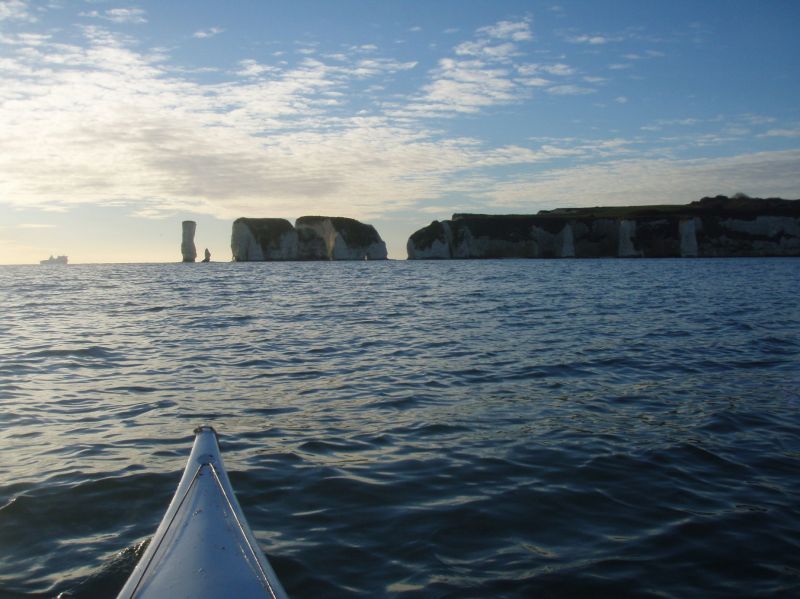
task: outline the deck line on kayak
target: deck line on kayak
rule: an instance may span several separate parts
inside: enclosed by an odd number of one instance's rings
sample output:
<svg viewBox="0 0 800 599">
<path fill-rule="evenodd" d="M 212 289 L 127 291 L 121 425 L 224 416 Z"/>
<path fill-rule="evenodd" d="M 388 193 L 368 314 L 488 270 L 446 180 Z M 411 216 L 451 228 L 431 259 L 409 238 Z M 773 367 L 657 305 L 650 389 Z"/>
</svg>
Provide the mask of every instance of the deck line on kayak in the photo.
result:
<svg viewBox="0 0 800 599">
<path fill-rule="evenodd" d="M 213 463 L 208 461 L 208 464 L 221 493 L 227 503 L 247 545 L 254 557 L 257 555 L 257 549 L 253 547 L 243 525 L 238 516 L 237 511 L 234 507 L 229 497 Z M 278 599 L 270 583 L 269 577 L 261 565 L 260 560 L 255 559 L 257 566 L 263 577 L 263 581 L 266 583 L 266 587 L 273 599 Z"/>
<path fill-rule="evenodd" d="M 191 489 L 205 464 L 200 464 L 195 471 L 190 483 L 186 486 L 183 494 L 176 508 L 173 512 L 166 530 L 169 529 L 180 512 L 181 507 L 188 496 Z M 158 552 L 158 550 L 166 537 L 166 534 L 160 536 L 156 545 L 150 554 L 147 562 L 142 569 L 142 572 L 146 572 Z M 144 575 L 140 576 L 131 592 L 131 596 L 134 597 L 138 589 L 144 579 Z"/>
<path fill-rule="evenodd" d="M 210 426 L 200 426 L 195 431 L 195 440 L 178 488 L 142 559 L 131 574 L 116 599 L 132 599 L 141 595 L 142 599 L 161 599 L 180 596 L 198 599 L 217 599 L 224 596 L 236 596 L 245 599 L 289 599 L 248 524 L 229 479 L 220 450 L 216 431 Z"/>
</svg>

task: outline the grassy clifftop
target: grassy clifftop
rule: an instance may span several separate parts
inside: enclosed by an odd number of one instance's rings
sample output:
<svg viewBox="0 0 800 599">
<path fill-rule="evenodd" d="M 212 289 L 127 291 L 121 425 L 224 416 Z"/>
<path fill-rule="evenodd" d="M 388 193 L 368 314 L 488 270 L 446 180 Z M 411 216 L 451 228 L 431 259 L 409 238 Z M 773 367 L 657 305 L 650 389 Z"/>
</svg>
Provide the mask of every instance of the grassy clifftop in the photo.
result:
<svg viewBox="0 0 800 599">
<path fill-rule="evenodd" d="M 512 214 L 500 215 L 457 213 L 448 221 L 436 221 L 412 234 L 408 243 L 409 255 L 420 255 L 423 259 L 457 257 L 547 257 L 548 252 L 560 255 L 593 256 L 619 255 L 625 257 L 640 255 L 655 257 L 674 255 L 749 255 L 799 255 L 797 220 L 800 216 L 800 200 L 786 200 L 778 198 L 750 198 L 742 193 L 732 197 L 722 196 L 708 197 L 683 205 L 653 205 L 563 208 L 541 211 L 536 214 Z M 556 237 L 562 245 L 553 250 Z M 778 217 L 763 220 L 759 217 Z"/>
<path fill-rule="evenodd" d="M 339 232 L 349 245 L 368 246 L 374 243 L 379 243 L 382 241 L 377 231 L 372 225 L 366 224 L 354 219 L 345 217 L 311 216 L 303 216 L 297 219 L 296 224 L 298 227 L 307 226 L 312 226 L 320 223 L 326 220 L 330 221 L 334 229 Z"/>
<path fill-rule="evenodd" d="M 288 220 L 280 218 L 252 218 L 242 217 L 235 220 L 233 224 L 242 223 L 248 227 L 256 239 L 273 239 L 278 238 L 284 234 L 293 230 L 293 226 Z"/>
<path fill-rule="evenodd" d="M 599 218 L 626 219 L 668 217 L 673 218 L 688 218 L 700 216 L 709 216 L 751 218 L 764 215 L 775 216 L 800 216 L 800 200 L 787 200 L 779 198 L 751 198 L 741 194 L 732 197 L 722 196 L 708 197 L 682 205 L 652 205 L 630 206 L 562 208 L 551 210 L 541 211 L 534 215 L 497 215 L 458 213 L 453 215 L 452 220 L 491 219 L 511 220 L 540 219 L 595 219 Z"/>
</svg>

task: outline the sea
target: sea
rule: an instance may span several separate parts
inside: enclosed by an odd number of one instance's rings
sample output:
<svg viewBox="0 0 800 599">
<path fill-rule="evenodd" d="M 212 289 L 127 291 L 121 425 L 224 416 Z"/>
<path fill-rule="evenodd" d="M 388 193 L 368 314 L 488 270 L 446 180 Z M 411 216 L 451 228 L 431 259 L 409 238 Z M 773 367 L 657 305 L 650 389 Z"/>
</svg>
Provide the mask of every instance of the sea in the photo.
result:
<svg viewBox="0 0 800 599">
<path fill-rule="evenodd" d="M 114 597 L 135 565 L 175 490 L 199 424 L 215 426 L 233 486 L 255 535 L 291 597 L 523 598 L 532 597 L 800 597 L 800 259 L 512 260 L 0 266 L 0 597 Z"/>
</svg>

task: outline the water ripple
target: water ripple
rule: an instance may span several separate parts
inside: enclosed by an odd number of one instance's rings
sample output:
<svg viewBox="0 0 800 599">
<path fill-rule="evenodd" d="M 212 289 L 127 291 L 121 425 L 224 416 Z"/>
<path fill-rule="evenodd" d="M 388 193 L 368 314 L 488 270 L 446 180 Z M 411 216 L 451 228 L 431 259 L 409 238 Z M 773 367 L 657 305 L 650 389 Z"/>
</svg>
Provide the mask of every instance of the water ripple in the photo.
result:
<svg viewBox="0 0 800 599">
<path fill-rule="evenodd" d="M 212 423 L 219 431 L 230 476 L 256 535 L 292 597 L 789 596 L 800 594 L 800 418 L 800 359 L 799 260 L 745 260 L 489 261 L 426 263 L 346 263 L 69 266 L 66 270 L 0 266 L 0 453 L 0 596 L 114 596 L 137 561 L 176 487 L 197 423 Z"/>
</svg>

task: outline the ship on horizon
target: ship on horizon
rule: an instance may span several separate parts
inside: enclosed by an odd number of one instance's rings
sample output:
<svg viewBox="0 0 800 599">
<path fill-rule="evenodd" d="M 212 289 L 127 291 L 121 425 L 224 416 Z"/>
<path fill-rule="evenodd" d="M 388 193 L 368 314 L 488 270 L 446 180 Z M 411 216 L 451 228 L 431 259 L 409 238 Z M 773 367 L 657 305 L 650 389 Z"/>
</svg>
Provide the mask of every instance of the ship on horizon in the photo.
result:
<svg viewBox="0 0 800 599">
<path fill-rule="evenodd" d="M 48 259 L 40 261 L 40 265 L 50 265 L 61 264 L 65 265 L 68 264 L 68 257 L 65 255 L 60 255 L 55 258 L 52 254 Z"/>
</svg>

